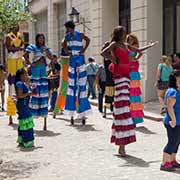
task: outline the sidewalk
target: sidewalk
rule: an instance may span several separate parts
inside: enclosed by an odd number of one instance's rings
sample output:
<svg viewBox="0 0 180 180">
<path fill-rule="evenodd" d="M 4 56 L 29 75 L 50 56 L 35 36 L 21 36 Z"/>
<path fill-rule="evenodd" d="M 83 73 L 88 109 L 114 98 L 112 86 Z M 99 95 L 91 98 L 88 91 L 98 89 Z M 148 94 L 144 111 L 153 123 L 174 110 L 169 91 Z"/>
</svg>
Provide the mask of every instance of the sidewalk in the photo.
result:
<svg viewBox="0 0 180 180">
<path fill-rule="evenodd" d="M 144 106 L 145 110 L 144 108 L 144 113 L 145 117 L 144 115 L 145 118 L 157 121 L 160 121 L 164 118 L 162 117 L 164 116 L 160 115 L 160 111 L 161 107 L 158 101 L 150 101 L 152 102 L 145 103 Z M 89 99 L 90 103 L 95 106 L 98 106 L 98 99 Z"/>
</svg>

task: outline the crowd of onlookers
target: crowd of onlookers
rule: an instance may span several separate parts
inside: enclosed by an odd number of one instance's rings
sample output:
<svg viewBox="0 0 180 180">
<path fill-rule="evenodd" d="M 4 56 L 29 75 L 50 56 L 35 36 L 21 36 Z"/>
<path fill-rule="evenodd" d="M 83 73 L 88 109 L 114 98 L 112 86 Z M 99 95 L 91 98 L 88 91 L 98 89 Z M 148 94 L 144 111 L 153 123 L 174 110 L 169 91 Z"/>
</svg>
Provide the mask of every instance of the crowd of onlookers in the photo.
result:
<svg viewBox="0 0 180 180">
<path fill-rule="evenodd" d="M 180 70 L 180 53 L 176 53 L 176 54 L 169 56 L 167 56 L 163 55 L 160 60 L 160 63 L 158 64 L 156 76 L 154 85 L 157 87 L 157 93 L 159 101 L 161 105 L 161 112 L 159 112 L 163 115 L 166 111 L 166 108 L 164 103 L 164 99 L 165 93 L 168 87 L 169 76 L 173 71 L 174 70 Z"/>
</svg>

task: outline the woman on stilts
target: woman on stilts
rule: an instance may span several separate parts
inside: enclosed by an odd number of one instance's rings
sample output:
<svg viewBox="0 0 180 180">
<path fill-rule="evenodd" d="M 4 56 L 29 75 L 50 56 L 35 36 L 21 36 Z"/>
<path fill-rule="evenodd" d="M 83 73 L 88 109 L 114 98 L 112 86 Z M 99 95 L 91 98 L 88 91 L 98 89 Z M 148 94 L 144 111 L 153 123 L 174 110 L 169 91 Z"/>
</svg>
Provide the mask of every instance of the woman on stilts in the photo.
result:
<svg viewBox="0 0 180 180">
<path fill-rule="evenodd" d="M 144 51 L 152 47 L 158 43 L 157 41 L 155 42 L 153 42 L 143 47 L 139 47 L 139 41 L 136 35 L 131 33 L 127 35 L 126 40 L 127 45 L 129 49 L 130 67 L 130 81 L 131 79 L 130 86 L 130 106 L 131 116 L 135 125 L 143 122 L 144 114 L 143 109 L 144 111 L 144 106 L 141 99 L 141 86 L 140 81 L 141 79 L 139 69 L 139 61 L 143 54 L 141 53 Z"/>
<path fill-rule="evenodd" d="M 114 143 L 119 146 L 119 150 L 118 151 L 121 156 L 125 156 L 126 155 L 125 148 L 126 145 L 136 141 L 135 130 L 135 126 L 132 120 L 130 110 L 130 94 L 129 90 L 130 86 L 130 70 L 129 51 L 125 43 L 126 34 L 123 26 L 119 26 L 115 28 L 114 29 L 110 45 L 103 49 L 101 54 L 106 58 L 111 59 L 112 63 L 110 65 L 110 69 L 113 74 L 115 86 L 114 102 L 114 106 L 113 110 L 114 118 L 112 127 L 112 131 L 111 142 Z"/>
<path fill-rule="evenodd" d="M 13 95 L 15 92 L 14 85 L 15 87 L 15 78 L 17 70 L 21 69 L 23 66 L 23 61 L 22 57 L 24 52 L 23 53 L 24 48 L 24 44 L 20 33 L 19 32 L 19 26 L 18 24 L 14 24 L 10 30 L 10 32 L 7 36 L 5 42 L 8 53 L 7 63 L 8 79 L 9 91 L 8 89 L 7 107 L 7 114 L 9 117 L 9 125 L 12 125 L 13 123 L 13 116 L 16 115 L 17 110 L 16 107 L 15 103 L 13 101 Z"/>
<path fill-rule="evenodd" d="M 52 53 L 51 49 L 46 46 L 45 43 L 45 36 L 42 34 L 37 34 L 36 37 L 36 44 L 32 44 L 30 45 L 26 48 L 26 52 L 24 55 L 25 61 L 26 59 L 27 64 L 30 64 L 32 68 L 31 71 L 31 87 L 36 88 L 37 92 L 37 94 L 32 96 L 30 103 L 30 107 L 32 112 L 33 117 L 44 117 L 44 124 L 43 129 L 47 131 L 47 125 L 48 105 L 48 82 L 46 70 L 47 63 L 46 62 L 46 58 L 52 59 Z M 32 53 L 34 56 L 32 60 L 32 63 L 28 58 L 28 53 Z"/>
</svg>

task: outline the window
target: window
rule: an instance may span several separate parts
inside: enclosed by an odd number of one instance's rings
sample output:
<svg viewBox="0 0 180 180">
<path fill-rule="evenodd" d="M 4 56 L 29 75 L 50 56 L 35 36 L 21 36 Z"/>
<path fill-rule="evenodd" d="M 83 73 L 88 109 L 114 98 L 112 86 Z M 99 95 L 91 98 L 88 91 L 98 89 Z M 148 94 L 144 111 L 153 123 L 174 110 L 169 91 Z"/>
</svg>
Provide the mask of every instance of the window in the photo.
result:
<svg viewBox="0 0 180 180">
<path fill-rule="evenodd" d="M 180 0 L 163 0 L 163 53 L 168 55 L 171 54 L 175 53 L 180 50 L 180 24 L 177 22 L 180 22 Z"/>
<path fill-rule="evenodd" d="M 131 31 L 130 28 L 130 8 L 131 10 L 130 5 L 130 0 L 119 0 L 119 24 L 125 27 L 126 28 L 126 32 L 129 33 Z"/>
</svg>

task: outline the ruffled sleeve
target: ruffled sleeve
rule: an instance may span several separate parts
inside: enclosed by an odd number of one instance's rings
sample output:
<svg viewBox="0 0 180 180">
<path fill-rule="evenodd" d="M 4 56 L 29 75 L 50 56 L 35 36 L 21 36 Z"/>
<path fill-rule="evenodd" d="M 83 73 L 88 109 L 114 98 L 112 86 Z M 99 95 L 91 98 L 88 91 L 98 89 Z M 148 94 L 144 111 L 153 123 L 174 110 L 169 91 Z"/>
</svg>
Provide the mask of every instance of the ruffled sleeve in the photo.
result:
<svg viewBox="0 0 180 180">
<path fill-rule="evenodd" d="M 177 90 L 173 88 L 169 88 L 171 89 L 168 89 L 166 93 L 166 97 L 176 97 L 177 91 Z"/>
<path fill-rule="evenodd" d="M 16 89 L 23 89 L 23 82 L 19 81 L 16 83 Z"/>
<path fill-rule="evenodd" d="M 26 51 L 30 53 L 33 53 L 35 50 L 35 48 L 33 44 L 31 44 L 27 46 Z"/>
</svg>

